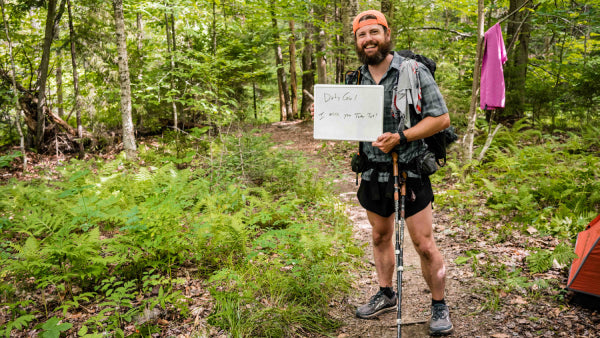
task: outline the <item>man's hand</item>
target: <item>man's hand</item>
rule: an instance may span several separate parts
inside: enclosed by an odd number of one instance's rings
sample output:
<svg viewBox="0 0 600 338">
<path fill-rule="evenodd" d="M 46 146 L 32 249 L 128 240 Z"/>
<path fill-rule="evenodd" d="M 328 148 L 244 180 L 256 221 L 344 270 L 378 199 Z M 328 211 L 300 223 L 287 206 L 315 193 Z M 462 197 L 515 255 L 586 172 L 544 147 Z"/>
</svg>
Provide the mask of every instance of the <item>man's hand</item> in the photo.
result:
<svg viewBox="0 0 600 338">
<path fill-rule="evenodd" d="M 373 146 L 379 148 L 382 152 L 387 153 L 388 153 L 394 149 L 394 147 L 398 145 L 399 143 L 400 138 L 399 134 L 387 132 L 378 137 L 376 141 L 372 143 Z"/>
</svg>

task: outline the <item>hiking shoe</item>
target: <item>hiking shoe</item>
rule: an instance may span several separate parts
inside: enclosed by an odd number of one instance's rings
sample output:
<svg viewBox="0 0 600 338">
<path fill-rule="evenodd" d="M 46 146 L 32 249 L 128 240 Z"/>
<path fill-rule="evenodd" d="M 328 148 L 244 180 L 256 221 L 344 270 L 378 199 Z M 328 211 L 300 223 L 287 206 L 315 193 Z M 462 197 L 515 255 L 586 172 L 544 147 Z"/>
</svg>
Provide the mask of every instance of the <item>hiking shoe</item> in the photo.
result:
<svg viewBox="0 0 600 338">
<path fill-rule="evenodd" d="M 445 335 L 452 333 L 453 329 L 453 325 L 450 320 L 448 305 L 444 304 L 436 304 L 431 306 L 431 311 L 432 315 L 430 323 L 430 334 L 434 336 L 438 336 Z"/>
<path fill-rule="evenodd" d="M 376 317 L 384 313 L 394 310 L 397 302 L 397 298 L 395 292 L 392 298 L 388 298 L 383 292 L 384 291 L 379 291 L 378 293 L 371 297 L 368 303 L 357 308 L 356 315 L 358 318 L 367 319 L 371 319 Z"/>
</svg>

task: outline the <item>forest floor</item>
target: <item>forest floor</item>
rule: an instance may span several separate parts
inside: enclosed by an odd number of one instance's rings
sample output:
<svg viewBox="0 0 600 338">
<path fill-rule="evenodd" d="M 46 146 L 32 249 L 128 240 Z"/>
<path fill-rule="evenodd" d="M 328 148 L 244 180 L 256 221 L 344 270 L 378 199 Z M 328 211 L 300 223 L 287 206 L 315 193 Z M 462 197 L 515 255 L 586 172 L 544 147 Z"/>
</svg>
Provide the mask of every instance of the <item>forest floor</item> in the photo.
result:
<svg viewBox="0 0 600 338">
<path fill-rule="evenodd" d="M 558 291 L 536 290 L 535 285 L 529 290 L 502 291 L 505 280 L 490 280 L 477 275 L 470 264 L 456 264 L 455 259 L 474 249 L 507 260 L 509 265 L 523 268 L 526 248 L 543 247 L 552 242 L 552 238 L 535 239 L 525 235 L 513 233 L 511 239 L 502 243 L 492 243 L 478 238 L 477 233 L 468 229 L 474 224 L 461 224 L 452 215 L 458 213 L 485 212 L 485 199 L 481 198 L 481 210 L 453 210 L 436 208 L 434 203 L 434 234 L 438 247 L 444 257 L 447 271 L 446 286 L 446 300 L 449 305 L 454 329 L 453 337 L 490 337 L 494 338 L 527 337 L 600 337 L 600 311 L 572 304 L 564 300 L 557 300 Z M 351 272 L 354 278 L 353 289 L 348 296 L 334 302 L 330 307 L 330 315 L 343 323 L 336 337 L 397 337 L 396 312 L 387 313 L 374 320 L 363 320 L 355 317 L 356 307 L 364 303 L 379 290 L 372 254 L 371 229 L 364 210 L 358 203 L 356 196 L 355 174 L 350 171 L 349 158 L 357 145 L 345 146 L 340 142 L 313 140 L 312 122 L 301 122 L 275 123 L 264 127 L 278 146 L 301 151 L 323 172 L 338 168 L 343 168 L 334 183 L 335 190 L 346 204 L 348 217 L 352 220 L 355 239 L 364 249 L 365 254 L 358 269 Z M 430 293 L 421 274 L 419 258 L 406 231 L 404 245 L 404 269 L 402 285 L 402 336 L 407 337 L 428 337 L 428 322 L 430 315 Z M 566 286 L 567 273 L 565 268 L 558 268 L 536 277 L 555 280 L 562 287 Z M 446 182 L 440 186 L 434 186 L 434 193 L 440 193 L 447 189 L 453 189 L 452 182 Z M 501 224 L 480 224 L 479 229 L 497 229 Z M 489 258 L 482 254 L 478 262 L 482 264 Z M 347 163 L 332 163 L 341 159 Z M 490 294 L 489 289 L 498 290 Z"/>
<path fill-rule="evenodd" d="M 466 256 L 468 251 L 476 250 L 479 267 L 486 266 L 485 262 L 493 262 L 525 270 L 524 260 L 530 248 L 552 246 L 553 238 L 511 233 L 507 241 L 490 241 L 488 236 L 502 226 L 498 223 L 469 224 L 459 220 L 457 215 L 492 212 L 485 208 L 485 198 L 480 198 L 477 210 L 455 210 L 434 206 L 434 234 L 437 244 L 445 259 L 447 273 L 446 300 L 450 307 L 454 330 L 452 337 L 487 337 L 498 338 L 523 337 L 600 337 L 600 311 L 572 304 L 559 295 L 569 295 L 555 287 L 537 290 L 535 286 L 506 288 L 507 278 L 494 278 L 493 271 L 474 271 L 473 264 L 458 264 L 457 258 Z M 387 313 L 374 320 L 361 320 L 355 317 L 356 307 L 366 302 L 379 289 L 372 256 L 371 229 L 365 213 L 356 200 L 355 175 L 349 169 L 349 157 L 356 149 L 356 143 L 313 140 L 313 122 L 294 121 L 269 124 L 259 127 L 266 133 L 270 133 L 275 146 L 301 152 L 309 159 L 309 163 L 324 173 L 335 171 L 334 191 L 347 206 L 347 214 L 352 222 L 355 240 L 365 253 L 355 269 L 351 271 L 353 277 L 352 290 L 345 296 L 330 303 L 329 314 L 343 324 L 332 337 L 396 337 L 396 311 Z M 402 297 L 403 337 L 428 337 L 428 322 L 430 314 L 430 294 L 421 275 L 420 263 L 406 230 L 404 245 L 404 267 Z M 186 283 L 178 287 L 189 300 L 193 317 L 181 322 L 176 316 L 165 320 L 155 314 L 148 320 L 154 320 L 162 327 L 162 335 L 173 337 L 229 337 L 225 331 L 207 325 L 206 318 L 211 313 L 214 303 L 204 281 L 189 276 L 188 271 L 179 271 L 180 277 L 186 278 Z M 65 160 L 56 157 L 30 154 L 31 170 L 24 176 L 19 171 L 7 169 L 0 170 L 0 182 L 12 178 L 27 180 L 36 178 L 43 172 L 51 174 L 57 166 L 63 165 Z M 566 286 L 567 268 L 558 267 L 534 278 L 552 280 L 561 287 Z M 97 311 L 95 304 L 83 312 L 69 314 L 69 321 L 78 327 Z M 455 188 L 451 180 L 434 186 L 436 195 Z M 33 330 L 16 335 L 20 337 L 36 336 Z M 135 325 L 125 327 L 125 335 L 135 332 Z M 40 294 L 29 295 L 41 304 Z M 114 154 L 108 154 L 106 159 L 114 158 Z M 0 318 L 0 327 L 5 319 Z"/>
</svg>

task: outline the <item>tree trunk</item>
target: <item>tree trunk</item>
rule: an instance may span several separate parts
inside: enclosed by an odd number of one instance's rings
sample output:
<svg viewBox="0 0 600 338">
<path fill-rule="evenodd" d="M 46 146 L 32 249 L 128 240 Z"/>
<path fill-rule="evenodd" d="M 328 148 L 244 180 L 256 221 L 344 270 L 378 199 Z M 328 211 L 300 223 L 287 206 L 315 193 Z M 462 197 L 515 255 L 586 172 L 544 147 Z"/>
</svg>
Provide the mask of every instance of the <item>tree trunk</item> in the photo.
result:
<svg viewBox="0 0 600 338">
<path fill-rule="evenodd" d="M 280 120 L 285 121 L 287 120 L 288 113 L 291 109 L 289 93 L 287 89 L 287 82 L 283 63 L 283 59 L 282 50 L 280 44 L 280 36 L 279 34 L 277 20 L 275 16 L 275 12 L 271 1 L 270 11 L 273 31 L 274 31 L 275 49 L 275 53 L 277 72 L 278 83 L 280 103 Z"/>
<path fill-rule="evenodd" d="M 216 0 L 213 0 L 212 5 L 213 20 L 212 21 L 212 37 L 213 55 L 216 55 L 217 45 L 217 41 L 216 22 Z"/>
<path fill-rule="evenodd" d="M 63 91 L 62 84 L 63 86 L 62 61 L 62 49 L 59 48 L 57 51 L 57 55 L 56 78 L 56 90 L 58 110 L 58 115 L 62 118 L 64 118 L 64 110 L 63 103 L 64 105 L 63 95 Z"/>
<path fill-rule="evenodd" d="M 510 0 L 509 13 L 516 12 L 509 20 L 507 27 L 507 37 L 508 41 L 514 41 L 515 49 L 509 48 L 508 60 L 505 67 L 506 91 L 506 107 L 498 117 L 498 121 L 506 125 L 510 126 L 524 115 L 525 106 L 524 108 L 525 85 L 527 73 L 528 57 L 528 50 L 531 28 L 529 22 L 529 11 L 515 11 L 528 0 Z"/>
<path fill-rule="evenodd" d="M 327 18 L 326 13 L 326 5 L 317 5 L 318 10 L 317 15 L 320 21 L 320 25 L 318 29 L 317 47 L 316 51 L 317 57 L 317 80 L 319 84 L 328 84 L 327 73 L 326 45 L 327 38 L 324 27 L 326 26 L 326 22 Z"/>
<path fill-rule="evenodd" d="M 345 83 L 345 75 L 350 63 L 351 58 L 350 58 L 349 54 L 353 49 L 354 43 L 354 39 L 352 31 L 352 22 L 358 11 L 358 0 L 342 0 L 342 4 L 340 14 L 340 20 L 342 29 L 342 33 L 340 36 L 340 47 L 338 51 L 340 62 L 339 70 L 335 73 L 338 73 L 339 79 L 335 79 L 337 83 Z"/>
<path fill-rule="evenodd" d="M 71 4 L 71 0 L 67 0 L 68 14 L 68 19 L 70 42 L 71 61 L 72 65 L 73 73 L 74 99 L 74 105 L 73 110 L 75 111 L 77 123 L 77 133 L 79 140 L 79 145 L 80 157 L 83 156 L 83 132 L 82 119 L 79 98 L 79 81 L 76 58 L 75 37 L 73 22 L 72 9 Z"/>
<path fill-rule="evenodd" d="M 144 58 L 143 54 L 142 53 L 143 45 L 143 41 L 145 37 L 144 34 L 144 26 L 143 22 L 142 13 L 137 13 L 136 17 L 137 35 L 137 48 L 139 53 L 140 51 L 140 58 Z"/>
<path fill-rule="evenodd" d="M 125 30 L 122 0 L 112 0 L 113 5 L 116 30 L 116 38 L 118 57 L 118 63 L 121 93 L 121 113 L 123 128 L 123 143 L 127 158 L 132 159 L 136 158 L 136 144 L 131 112 L 132 110 L 130 80 L 129 76 L 128 59 Z"/>
<path fill-rule="evenodd" d="M 174 55 L 173 57 L 174 49 L 174 41 L 172 40 L 172 36 L 170 32 L 171 26 L 169 22 L 169 16 L 165 11 L 165 23 L 167 46 L 167 50 L 169 55 L 170 61 L 170 97 L 172 105 L 174 123 L 173 127 L 175 131 L 178 131 L 178 114 L 177 107 L 175 99 L 174 72 L 175 68 L 174 61 Z"/>
<path fill-rule="evenodd" d="M 298 112 L 298 99 L 297 95 L 298 87 L 297 83 L 296 64 L 296 42 L 294 22 L 293 20 L 289 20 L 290 35 L 289 42 L 290 64 L 290 91 L 291 109 L 287 113 L 287 120 L 293 120 L 297 116 Z"/>
<path fill-rule="evenodd" d="M 54 20 L 56 12 L 57 0 L 49 0 L 48 5 L 45 29 L 45 35 L 42 50 L 42 56 L 39 71 L 39 76 L 37 81 L 36 88 L 38 91 L 36 111 L 37 109 L 37 123 L 35 131 L 35 139 L 36 147 L 41 150 L 44 138 L 45 124 L 46 94 L 46 86 L 52 41 L 54 36 Z"/>
<path fill-rule="evenodd" d="M 314 77 L 313 47 L 312 40 L 313 42 L 314 26 L 310 20 L 306 20 L 304 23 L 304 43 L 302 57 L 302 100 L 301 109 L 302 119 L 307 120 L 310 118 L 310 107 L 313 100 L 307 93 L 313 93 Z M 311 13 L 312 15 L 312 8 Z"/>
<path fill-rule="evenodd" d="M 335 39 L 335 83 L 343 83 L 345 78 L 345 66 L 347 54 L 345 53 L 346 47 L 344 20 L 344 0 L 339 7 L 338 5 L 338 1 L 335 2 L 334 18 L 335 22 L 343 29 L 339 32 L 336 32 Z"/>
<path fill-rule="evenodd" d="M 20 147 L 23 159 L 23 166 L 22 168 L 23 172 L 27 171 L 27 165 L 28 161 L 27 156 L 25 149 L 25 142 L 24 135 L 23 131 L 21 127 L 21 109 L 18 102 L 18 93 L 16 81 L 15 77 L 16 75 L 16 69 L 13 56 L 12 49 L 12 42 L 9 33 L 8 24 L 5 18 L 4 0 L 0 0 L 0 3 L 5 32 L 9 50 L 9 55 L 11 63 L 11 71 L 12 69 L 11 81 L 13 92 L 13 96 L 15 111 L 15 123 L 19 134 L 20 140 Z"/>
<path fill-rule="evenodd" d="M 143 79 L 144 57 L 143 42 L 145 38 L 144 31 L 144 25 L 142 15 L 142 13 L 137 13 L 136 17 L 137 35 L 136 40 L 137 38 L 137 49 L 139 57 L 140 69 L 138 75 L 138 82 L 141 82 Z M 137 113 L 137 124 L 138 130 L 143 127 L 144 122 L 143 115 L 143 108 L 138 105 L 139 108 L 136 109 Z"/>
<path fill-rule="evenodd" d="M 479 95 L 482 57 L 484 38 L 484 0 L 478 0 L 478 29 L 477 44 L 476 57 L 473 76 L 472 90 L 472 94 L 469 112 L 467 131 L 466 130 L 463 146 L 463 154 L 464 162 L 467 163 L 471 161 L 473 156 L 473 147 L 475 128 L 475 124 L 477 117 L 477 106 Z"/>
<path fill-rule="evenodd" d="M 393 2 L 392 0 L 382 0 L 381 3 L 381 12 L 385 15 L 389 25 L 393 26 L 394 13 Z"/>
</svg>

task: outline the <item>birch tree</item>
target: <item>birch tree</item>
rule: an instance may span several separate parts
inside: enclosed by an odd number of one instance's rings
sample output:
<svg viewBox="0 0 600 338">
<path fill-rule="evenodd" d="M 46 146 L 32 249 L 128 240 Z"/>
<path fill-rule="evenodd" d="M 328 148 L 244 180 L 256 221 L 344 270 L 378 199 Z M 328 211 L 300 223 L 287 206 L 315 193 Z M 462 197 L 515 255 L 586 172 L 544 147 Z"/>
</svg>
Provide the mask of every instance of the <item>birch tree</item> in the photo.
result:
<svg viewBox="0 0 600 338">
<path fill-rule="evenodd" d="M 116 38 L 118 57 L 118 62 L 121 98 L 121 110 L 123 137 L 123 143 L 127 158 L 133 160 L 136 156 L 136 144 L 132 119 L 131 87 L 130 82 L 127 51 L 125 27 L 123 9 L 123 4 L 122 0 L 112 0 L 114 12 L 114 16 L 116 31 Z"/>
<path fill-rule="evenodd" d="M 11 77 L 11 81 L 13 93 L 13 97 L 16 115 L 15 116 L 15 123 L 19 134 L 20 140 L 20 148 L 22 153 L 23 159 L 23 171 L 27 171 L 27 163 L 28 161 L 26 151 L 25 153 L 24 135 L 23 131 L 21 127 L 21 109 L 18 102 L 18 91 L 15 77 L 16 75 L 16 69 L 12 49 L 12 41 L 9 34 L 8 24 L 5 17 L 4 0 L 0 0 L 1 11 L 2 16 L 2 20 L 4 24 L 4 28 L 9 49 L 9 54 L 11 65 L 12 74 Z"/>
</svg>

